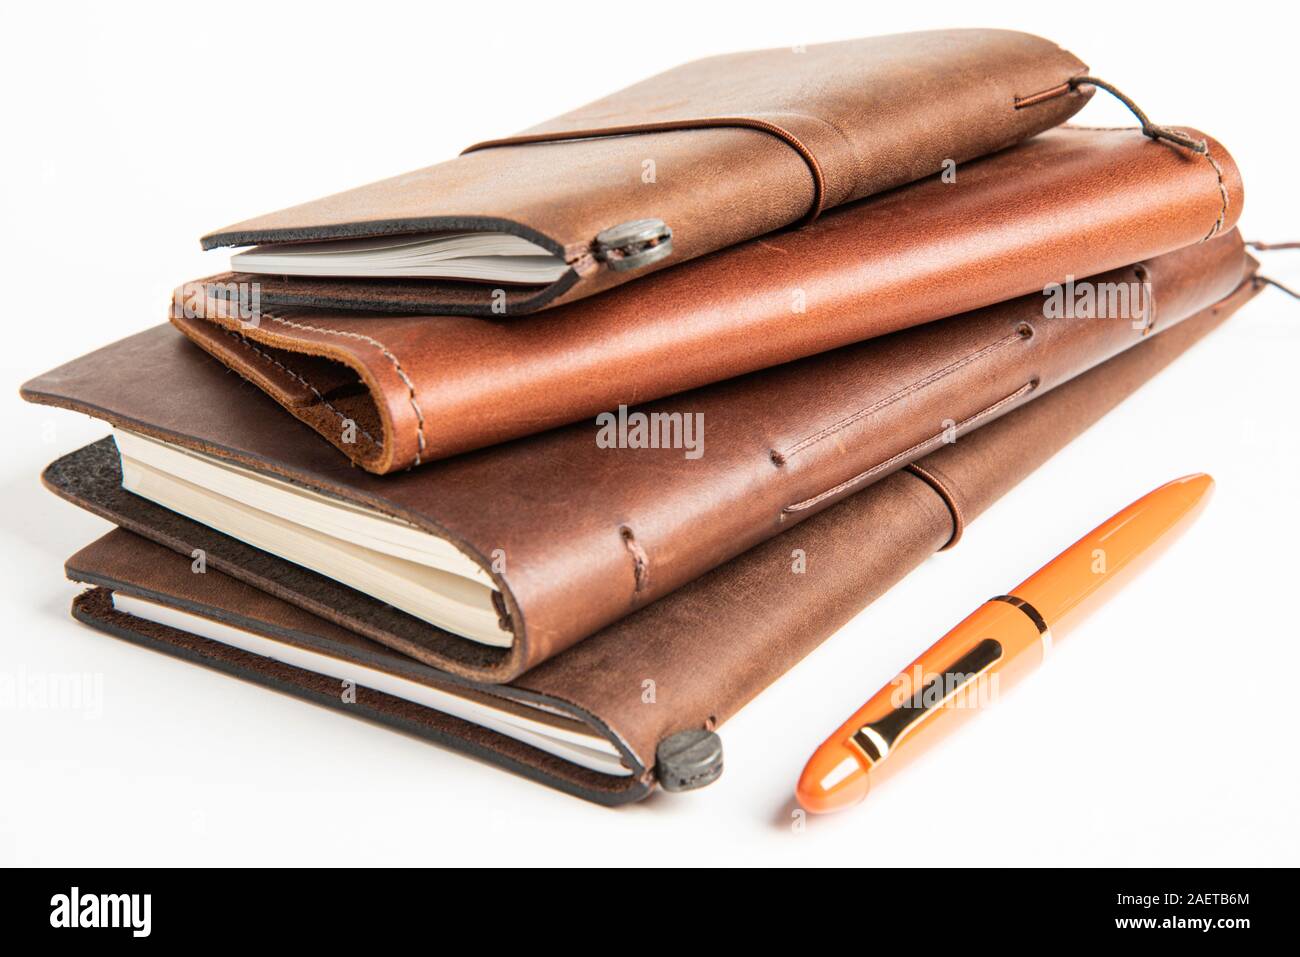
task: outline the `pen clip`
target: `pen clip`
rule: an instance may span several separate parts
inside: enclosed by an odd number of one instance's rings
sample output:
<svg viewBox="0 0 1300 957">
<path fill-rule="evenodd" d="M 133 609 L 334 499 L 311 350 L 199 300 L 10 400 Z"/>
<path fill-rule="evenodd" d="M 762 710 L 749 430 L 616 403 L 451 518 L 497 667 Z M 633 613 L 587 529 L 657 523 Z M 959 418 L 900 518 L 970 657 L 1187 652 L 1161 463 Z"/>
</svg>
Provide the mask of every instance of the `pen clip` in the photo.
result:
<svg viewBox="0 0 1300 957">
<path fill-rule="evenodd" d="M 883 760 L 900 740 L 928 716 L 942 708 L 960 690 L 970 684 L 982 673 L 1003 657 L 1003 645 L 990 637 L 981 641 L 942 671 L 934 673 L 910 698 L 879 719 L 864 726 L 854 733 L 852 739 L 874 763 Z"/>
</svg>

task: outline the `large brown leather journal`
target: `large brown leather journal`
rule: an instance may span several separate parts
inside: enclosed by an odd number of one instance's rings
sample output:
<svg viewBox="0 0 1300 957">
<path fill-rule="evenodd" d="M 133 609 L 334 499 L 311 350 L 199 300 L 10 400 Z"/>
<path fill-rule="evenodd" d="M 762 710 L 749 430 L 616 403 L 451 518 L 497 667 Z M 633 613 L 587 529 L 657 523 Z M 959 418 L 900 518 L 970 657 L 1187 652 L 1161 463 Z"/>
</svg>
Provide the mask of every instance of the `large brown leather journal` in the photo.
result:
<svg viewBox="0 0 1300 957">
<path fill-rule="evenodd" d="M 959 168 L 954 183 L 935 177 L 828 213 L 815 224 L 730 248 L 599 297 L 523 319 L 361 313 L 290 307 L 264 308 L 249 321 L 216 301 L 177 302 L 173 322 L 198 344 L 261 388 L 368 471 L 386 473 L 572 422 L 624 404 L 636 404 L 1044 289 L 1055 281 L 1101 273 L 1221 235 L 1232 228 L 1242 208 L 1242 182 L 1230 155 L 1210 139 L 1205 154 L 1131 130 L 1090 130 L 1065 127 Z M 275 280 L 261 277 L 264 293 Z"/>
<path fill-rule="evenodd" d="M 245 583 L 263 581 L 284 599 L 294 572 L 269 555 L 245 556 L 253 568 L 238 580 L 213 569 L 195 575 L 190 558 L 119 529 L 69 559 L 68 576 L 95 586 L 74 601 L 75 617 L 103 631 L 358 716 L 438 741 L 593 801 L 614 805 L 642 798 L 657 785 L 656 751 L 661 741 L 686 729 L 715 728 L 933 551 L 955 541 L 964 524 L 1250 299 L 1256 286 L 1249 278 L 1222 301 L 865 490 L 741 555 L 505 685 L 480 685 L 446 674 L 302 610 L 318 596 L 298 596 L 292 604 Z M 200 540 L 203 532 L 182 520 L 166 523 L 141 500 L 115 492 L 114 455 L 94 454 L 95 446 L 74 455 L 50 475 L 65 495 L 161 541 Z M 304 665 L 303 653 L 342 665 L 323 672 Z M 159 608 L 180 614 L 171 625 L 160 620 Z M 801 574 L 791 560 L 797 549 L 807 558 Z M 647 700 L 646 676 L 654 676 L 653 696 Z M 442 694 L 433 704 L 421 704 L 422 695 Z M 151 618 L 134 613 L 151 607 Z"/>
<path fill-rule="evenodd" d="M 201 548 L 209 565 L 427 664 L 476 680 L 505 682 L 766 540 L 1004 413 L 1231 293 L 1252 270 L 1237 232 L 1097 277 L 1069 293 L 1061 315 L 1047 319 L 1041 292 L 650 403 L 603 424 L 584 422 L 395 475 L 376 477 L 350 467 L 310 430 L 289 419 L 265 394 L 229 373 L 167 324 L 136 335 L 39 377 L 23 387 L 27 399 L 83 411 L 119 426 L 138 495 L 123 491 L 111 440 L 52 464 L 45 479 L 57 492 L 185 554 Z M 260 548 L 281 548 L 256 528 L 228 536 L 177 515 L 179 510 L 222 528 L 186 490 L 149 491 L 158 468 L 175 469 L 203 468 L 218 479 L 236 508 L 277 484 L 276 504 L 252 509 L 262 526 L 278 520 L 262 513 L 330 505 L 329 523 L 344 515 L 380 527 L 380 559 L 350 551 L 352 530 L 309 539 L 307 551 L 277 551 L 301 564 L 265 561 Z M 449 569 L 468 609 L 464 620 L 417 605 Z M 366 561 L 394 569 L 379 584 L 403 574 L 418 579 L 418 595 L 381 592 L 372 579 L 339 582 Z M 434 573 L 389 559 L 445 549 Z M 1127 310 L 1082 308 L 1098 294 Z"/>
<path fill-rule="evenodd" d="M 219 229 L 201 239 L 205 248 L 440 233 L 489 233 L 528 240 L 557 263 L 558 277 L 539 283 L 493 283 L 428 278 L 375 280 L 298 277 L 264 284 L 262 302 L 442 314 L 520 314 L 581 298 L 640 276 L 817 216 L 820 212 L 938 172 L 947 160 L 960 163 L 998 150 L 1063 122 L 1085 104 L 1092 90 L 1069 83 L 1087 72 L 1084 63 L 1045 39 L 1001 30 L 944 30 L 713 57 L 683 65 L 510 137 L 473 145 L 454 160 Z"/>
</svg>

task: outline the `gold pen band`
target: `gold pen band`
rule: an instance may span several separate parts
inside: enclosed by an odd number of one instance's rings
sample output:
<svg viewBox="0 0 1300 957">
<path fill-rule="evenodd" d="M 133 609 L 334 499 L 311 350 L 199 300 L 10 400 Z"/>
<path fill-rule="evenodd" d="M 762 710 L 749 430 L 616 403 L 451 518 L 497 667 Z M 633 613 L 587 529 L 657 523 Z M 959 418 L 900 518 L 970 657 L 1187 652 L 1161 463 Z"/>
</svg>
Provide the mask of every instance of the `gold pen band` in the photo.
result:
<svg viewBox="0 0 1300 957">
<path fill-rule="evenodd" d="M 989 601 L 998 601 L 1007 603 L 1019 609 L 1035 626 L 1039 633 L 1043 648 L 1044 654 L 1048 653 L 1052 646 L 1052 637 L 1050 628 L 1043 617 L 1032 604 L 1014 595 L 1000 595 L 992 597 Z"/>
</svg>

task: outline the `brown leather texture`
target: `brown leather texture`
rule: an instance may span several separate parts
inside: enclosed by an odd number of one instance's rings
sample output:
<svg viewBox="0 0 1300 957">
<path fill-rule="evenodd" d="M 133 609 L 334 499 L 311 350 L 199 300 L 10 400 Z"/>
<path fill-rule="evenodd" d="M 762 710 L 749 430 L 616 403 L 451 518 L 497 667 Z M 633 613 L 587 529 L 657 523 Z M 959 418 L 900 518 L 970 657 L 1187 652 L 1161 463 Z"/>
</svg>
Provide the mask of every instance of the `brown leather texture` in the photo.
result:
<svg viewBox="0 0 1300 957">
<path fill-rule="evenodd" d="M 464 752 L 600 804 L 617 805 L 640 799 L 652 790 L 653 778 L 614 733 L 597 718 L 581 712 L 565 701 L 504 686 L 473 686 L 367 640 L 217 571 L 192 575 L 189 558 L 118 528 L 74 555 L 67 563 L 68 578 L 97 586 L 74 599 L 72 613 L 78 620 L 115 636 L 285 692 L 350 715 L 365 718 Z M 341 658 L 464 695 L 487 697 L 498 707 L 522 700 L 538 702 L 614 741 L 635 773 L 629 777 L 606 775 L 587 770 L 520 741 L 456 717 L 365 687 L 355 688 L 355 701 L 344 703 L 337 680 L 115 610 L 110 601 L 115 590 L 196 613 L 278 640 Z"/>
<path fill-rule="evenodd" d="M 1062 128 L 960 168 L 954 184 L 934 178 L 831 212 L 810 226 L 736 246 L 598 297 L 522 319 L 333 312 L 303 308 L 264 309 L 255 322 L 243 322 L 212 300 L 199 312 L 212 318 L 172 319 L 196 343 L 261 387 L 369 472 L 391 472 L 575 421 L 621 404 L 636 404 L 1029 293 L 1068 276 L 1087 277 L 1231 231 L 1242 207 L 1242 182 L 1231 157 L 1211 140 L 1208 156 L 1131 131 Z"/>
<path fill-rule="evenodd" d="M 114 531 L 68 560 L 68 576 L 99 586 L 74 601 L 75 617 L 98 629 L 301 697 L 441 742 L 590 800 L 611 805 L 639 799 L 650 792 L 655 745 L 671 733 L 693 727 L 717 727 L 794 664 L 1029 473 L 1231 315 L 1257 292 L 1249 280 L 1221 302 L 925 458 L 912 470 L 898 473 L 758 546 L 504 686 L 476 686 L 423 665 L 211 569 L 204 575 L 191 574 L 189 558 L 122 531 Z M 596 775 L 488 730 L 361 688 L 356 705 L 341 705 L 335 681 L 114 611 L 105 590 L 115 588 L 221 620 L 275 638 L 439 685 L 503 699 L 541 702 L 611 738 L 637 773 L 625 780 Z M 644 705 L 640 693 L 646 676 L 656 680 L 656 705 Z M 807 559 L 804 573 L 793 574 L 790 554 L 801 548 Z"/>
<path fill-rule="evenodd" d="M 519 234 L 564 257 L 572 268 L 555 284 L 506 289 L 511 311 L 518 314 L 577 299 L 808 218 L 820 211 L 938 172 L 946 159 L 961 162 L 992 152 L 1062 123 L 1084 105 L 1092 91 L 1067 87 L 1068 81 L 1087 72 L 1084 63 L 1049 41 L 1028 34 L 996 30 L 943 30 L 720 56 L 688 63 L 507 139 L 475 145 L 457 159 L 223 228 L 202 238 L 203 247 L 438 231 L 489 230 Z M 397 283 L 390 294 L 382 283 L 296 280 L 266 285 L 263 301 L 280 304 L 351 305 L 357 308 L 411 310 L 439 313 L 492 315 L 492 285 L 430 281 Z M 645 218 L 662 219 L 673 231 L 671 256 L 639 270 L 615 271 L 595 259 L 592 241 L 603 229 Z M 646 159 L 655 162 L 653 182 L 643 180 Z"/>
<path fill-rule="evenodd" d="M 1040 293 L 815 356 L 642 406 L 640 412 L 703 423 L 700 458 L 681 448 L 600 447 L 595 422 L 581 423 L 383 478 L 352 469 L 309 429 L 290 420 L 258 389 L 235 377 L 166 324 L 129 338 L 41 376 L 23 387 L 26 399 L 70 408 L 397 516 L 445 537 L 488 572 L 501 592 L 515 645 L 508 652 L 485 648 L 389 610 L 389 625 L 378 629 L 323 577 L 304 572 L 279 592 L 261 575 L 255 582 L 279 595 L 313 593 L 310 610 L 435 666 L 480 680 L 507 681 L 593 633 L 691 581 L 715 566 L 1141 340 L 1148 322 L 1107 316 L 1044 319 L 1044 296 Z M 1252 267 L 1235 232 L 1097 279 L 1125 285 L 1147 277 L 1158 331 L 1228 294 Z M 228 539 L 211 532 L 200 544 L 194 529 L 157 516 L 139 525 L 173 522 L 167 543 L 185 550 L 201 545 L 221 570 L 247 577 L 250 558 Z M 46 478 L 57 490 L 75 497 L 76 470 L 56 462 Z M 122 504 L 100 503 L 109 515 Z"/>
</svg>

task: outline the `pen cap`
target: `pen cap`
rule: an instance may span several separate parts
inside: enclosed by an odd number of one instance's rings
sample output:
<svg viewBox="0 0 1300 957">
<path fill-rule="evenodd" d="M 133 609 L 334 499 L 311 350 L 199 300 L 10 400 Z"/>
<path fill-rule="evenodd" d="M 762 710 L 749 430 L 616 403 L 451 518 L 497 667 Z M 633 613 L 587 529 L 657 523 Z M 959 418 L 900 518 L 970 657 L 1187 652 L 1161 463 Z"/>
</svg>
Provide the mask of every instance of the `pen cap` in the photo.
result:
<svg viewBox="0 0 1300 957">
<path fill-rule="evenodd" d="M 1129 582 L 1167 548 L 1200 510 L 1215 482 L 1208 474 L 1198 473 L 1168 482 L 1129 505 L 1080 539 L 1015 589 L 1012 594 L 1030 604 L 1054 631 L 1066 617 L 1073 626 L 1086 616 L 1100 594 Z"/>
</svg>

